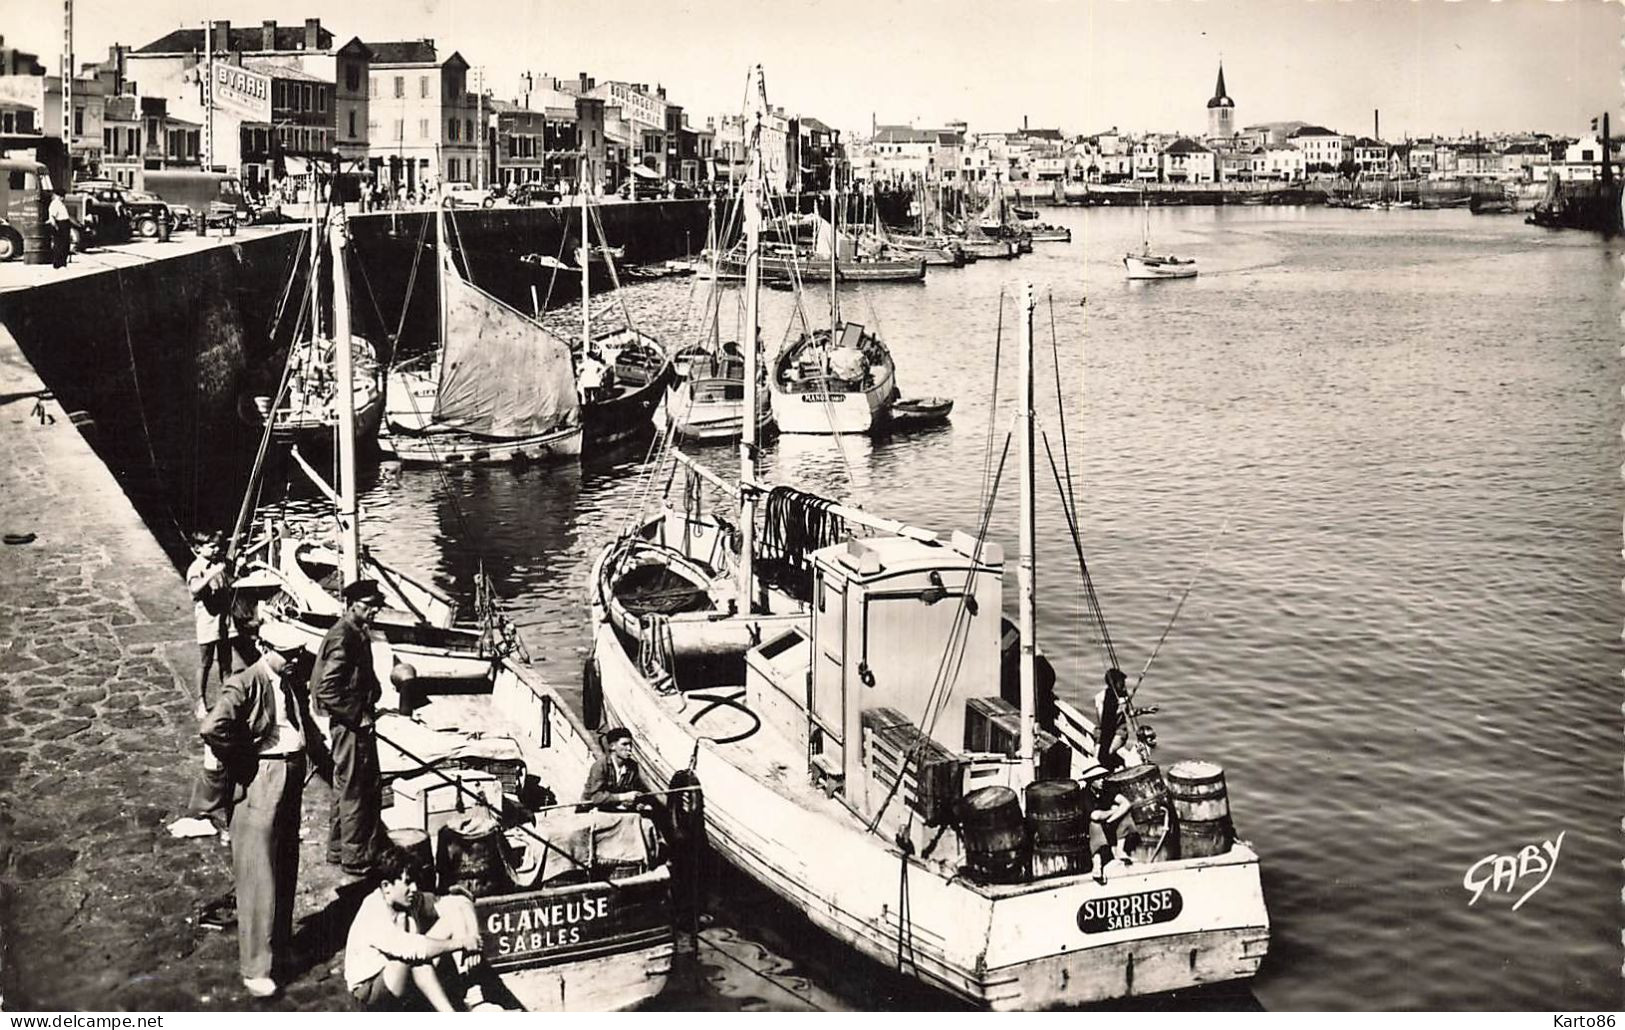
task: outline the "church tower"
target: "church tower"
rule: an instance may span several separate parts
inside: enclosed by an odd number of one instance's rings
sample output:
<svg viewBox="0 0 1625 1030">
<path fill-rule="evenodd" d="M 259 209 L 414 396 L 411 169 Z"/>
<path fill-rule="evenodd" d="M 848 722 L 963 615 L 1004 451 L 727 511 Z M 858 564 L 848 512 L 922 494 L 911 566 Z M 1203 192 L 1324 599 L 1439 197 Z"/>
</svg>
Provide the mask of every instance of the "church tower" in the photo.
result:
<svg viewBox="0 0 1625 1030">
<path fill-rule="evenodd" d="M 1235 102 L 1226 93 L 1224 75 L 1221 61 L 1214 95 L 1207 103 L 1207 136 L 1211 139 L 1229 139 L 1235 132 L 1234 114 Z"/>
</svg>

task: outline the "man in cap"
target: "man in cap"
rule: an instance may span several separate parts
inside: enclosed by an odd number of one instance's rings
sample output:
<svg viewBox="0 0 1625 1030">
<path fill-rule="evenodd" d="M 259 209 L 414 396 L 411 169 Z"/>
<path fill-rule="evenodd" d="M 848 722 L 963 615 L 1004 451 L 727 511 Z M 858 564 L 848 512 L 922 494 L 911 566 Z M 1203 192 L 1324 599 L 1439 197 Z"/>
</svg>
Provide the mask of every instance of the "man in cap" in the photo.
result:
<svg viewBox="0 0 1625 1030">
<path fill-rule="evenodd" d="M 231 789 L 230 826 L 239 936 L 239 967 L 245 988 L 255 997 L 269 997 L 278 991 L 274 970 L 291 937 L 292 912 L 296 888 L 300 818 L 308 748 L 315 745 L 302 687 L 308 666 L 298 633 L 278 623 L 267 623 L 260 638 L 266 653 L 248 668 L 227 678 L 200 728 L 201 737 L 223 767 Z"/>
<path fill-rule="evenodd" d="M 326 859 L 354 876 L 370 875 L 381 849 L 389 843 L 380 821 L 381 777 L 374 726 L 376 705 L 382 690 L 375 671 L 368 630 L 385 600 L 378 583 L 364 578 L 345 586 L 342 595 L 346 610 L 320 643 L 311 680 L 311 692 L 319 710 L 329 715 L 335 794 Z"/>
</svg>

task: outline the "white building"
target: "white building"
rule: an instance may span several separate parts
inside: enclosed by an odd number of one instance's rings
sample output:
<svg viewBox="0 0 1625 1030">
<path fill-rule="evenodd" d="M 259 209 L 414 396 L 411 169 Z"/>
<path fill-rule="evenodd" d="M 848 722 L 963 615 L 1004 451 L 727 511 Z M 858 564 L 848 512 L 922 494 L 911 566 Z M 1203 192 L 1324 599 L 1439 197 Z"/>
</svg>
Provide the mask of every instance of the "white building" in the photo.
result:
<svg viewBox="0 0 1625 1030">
<path fill-rule="evenodd" d="M 1307 126 L 1293 133 L 1288 141 L 1303 151 L 1307 170 L 1312 174 L 1324 173 L 1328 168 L 1334 172 L 1344 159 L 1346 137 L 1329 129 L 1317 126 Z"/>
<path fill-rule="evenodd" d="M 1284 181 L 1302 181 L 1306 176 L 1307 161 L 1305 152 L 1294 145 L 1286 144 L 1276 144 L 1265 148 L 1263 176 L 1273 180 Z"/>
</svg>

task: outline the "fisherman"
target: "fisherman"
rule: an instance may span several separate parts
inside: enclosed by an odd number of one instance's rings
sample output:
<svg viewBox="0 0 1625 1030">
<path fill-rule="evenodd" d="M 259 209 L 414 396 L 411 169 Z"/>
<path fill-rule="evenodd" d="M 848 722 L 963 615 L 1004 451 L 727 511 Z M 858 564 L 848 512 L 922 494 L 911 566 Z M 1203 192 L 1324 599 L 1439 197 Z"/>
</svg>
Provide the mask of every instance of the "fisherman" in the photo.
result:
<svg viewBox="0 0 1625 1030">
<path fill-rule="evenodd" d="M 607 753 L 590 767 L 582 794 L 583 803 L 605 811 L 632 811 L 653 812 L 655 806 L 650 789 L 635 758 L 631 731 L 623 727 L 614 727 L 603 735 Z"/>
<path fill-rule="evenodd" d="M 361 578 L 343 588 L 344 613 L 321 641 L 311 679 L 311 692 L 319 711 L 329 716 L 335 792 L 326 858 L 329 863 L 341 865 L 345 872 L 358 876 L 368 876 L 387 838 L 380 822 L 381 777 L 374 726 L 376 705 L 382 690 L 374 668 L 368 629 L 385 602 L 378 582 Z"/>
<path fill-rule="evenodd" d="M 1137 826 L 1131 814 L 1132 800 L 1120 791 L 1109 779 L 1099 785 L 1097 795 L 1090 813 L 1089 839 L 1093 861 L 1092 875 L 1100 883 L 1105 884 L 1105 865 L 1114 859 L 1125 865 L 1132 864 L 1129 849 L 1137 843 L 1139 835 Z"/>
<path fill-rule="evenodd" d="M 249 668 L 226 679 L 199 732 L 209 750 L 217 757 L 229 783 L 231 845 L 236 892 L 240 972 L 244 986 L 253 997 L 270 997 L 279 990 L 274 975 L 290 941 L 298 868 L 299 826 L 308 752 L 325 754 L 311 728 L 303 685 L 309 667 L 299 634 L 274 623 L 266 626 L 263 656 Z"/>
<path fill-rule="evenodd" d="M 580 374 L 578 380 L 582 402 L 587 403 L 595 403 L 609 387 L 613 374 L 596 345 L 587 349 L 582 358 Z"/>
<path fill-rule="evenodd" d="M 377 859 L 378 884 L 360 906 L 349 929 L 345 951 L 345 979 L 351 995 L 362 1008 L 374 1011 L 400 1010 L 419 995 L 438 1012 L 455 1011 L 433 960 L 444 955 L 480 951 L 478 924 L 471 901 L 456 893 L 437 900 L 433 894 L 418 891 L 413 856 L 399 846 L 388 846 Z"/>
</svg>

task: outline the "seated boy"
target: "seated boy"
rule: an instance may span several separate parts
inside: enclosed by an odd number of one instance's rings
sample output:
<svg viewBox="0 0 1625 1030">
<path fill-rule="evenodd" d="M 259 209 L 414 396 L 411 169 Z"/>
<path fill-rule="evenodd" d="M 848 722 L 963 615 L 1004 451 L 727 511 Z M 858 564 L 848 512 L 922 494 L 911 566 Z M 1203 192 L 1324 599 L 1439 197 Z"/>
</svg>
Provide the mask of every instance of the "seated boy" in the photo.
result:
<svg viewBox="0 0 1625 1030">
<path fill-rule="evenodd" d="M 399 847 L 387 848 L 377 862 L 378 884 L 361 904 L 348 933 L 345 955 L 345 979 L 352 995 L 365 1010 L 396 1010 L 410 1007 L 421 998 L 437 1011 L 455 1011 L 433 960 L 443 955 L 466 952 L 478 955 L 480 940 L 472 902 L 459 894 L 440 899 L 417 889 L 413 856 Z"/>
</svg>

